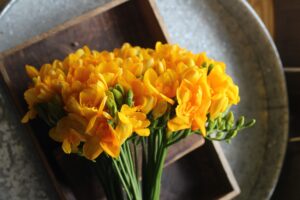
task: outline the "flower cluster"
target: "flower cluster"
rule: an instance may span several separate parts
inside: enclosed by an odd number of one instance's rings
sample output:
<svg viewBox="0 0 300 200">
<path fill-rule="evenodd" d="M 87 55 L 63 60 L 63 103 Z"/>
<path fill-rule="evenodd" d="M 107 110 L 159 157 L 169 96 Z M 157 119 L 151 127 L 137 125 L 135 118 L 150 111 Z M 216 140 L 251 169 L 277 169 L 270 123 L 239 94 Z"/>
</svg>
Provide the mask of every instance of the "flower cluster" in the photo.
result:
<svg viewBox="0 0 300 200">
<path fill-rule="evenodd" d="M 26 70 L 32 81 L 32 85 L 24 94 L 29 110 L 21 121 L 24 123 L 33 118 L 38 114 L 53 126 L 49 133 L 50 137 L 56 141 L 62 143 L 62 148 L 65 153 L 82 153 L 87 159 L 95 160 L 103 151 L 115 159 L 120 153 L 120 148 L 123 143 L 134 134 L 144 137 L 150 135 L 149 125 L 154 121 L 169 112 L 170 116 L 167 122 L 167 128 L 169 133 L 187 129 L 200 132 L 205 137 L 208 124 L 208 115 L 210 120 L 217 118 L 233 104 L 237 104 L 240 100 L 238 87 L 234 84 L 231 78 L 225 71 L 225 64 L 208 58 L 205 53 L 195 54 L 176 45 L 164 44 L 157 42 L 155 49 L 134 47 L 126 43 L 119 49 L 115 49 L 111 52 L 105 51 L 91 51 L 88 47 L 84 47 L 69 55 L 62 61 L 56 60 L 51 64 L 45 64 L 38 70 L 32 66 L 26 66 Z"/>
</svg>

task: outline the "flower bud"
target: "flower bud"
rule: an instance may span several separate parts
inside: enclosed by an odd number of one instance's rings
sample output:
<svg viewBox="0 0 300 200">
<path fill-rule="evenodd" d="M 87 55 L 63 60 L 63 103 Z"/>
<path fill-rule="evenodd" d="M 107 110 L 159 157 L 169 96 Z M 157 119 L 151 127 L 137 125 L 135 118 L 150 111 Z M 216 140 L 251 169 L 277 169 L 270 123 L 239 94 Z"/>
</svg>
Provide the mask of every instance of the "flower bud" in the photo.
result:
<svg viewBox="0 0 300 200">
<path fill-rule="evenodd" d="M 122 93 L 118 90 L 116 89 L 112 89 L 112 92 L 114 96 L 114 98 L 117 104 L 117 105 L 119 109 L 122 105 L 123 101 L 123 97 Z"/>
<path fill-rule="evenodd" d="M 119 84 L 116 84 L 115 86 L 115 90 L 116 89 L 122 93 L 123 96 L 125 93 L 123 86 Z"/>
<path fill-rule="evenodd" d="M 245 117 L 243 116 L 241 116 L 237 122 L 237 126 L 236 124 L 237 128 L 242 128 L 245 122 Z"/>
<path fill-rule="evenodd" d="M 224 136 L 224 132 L 218 132 L 216 135 L 216 139 L 222 139 Z"/>
<path fill-rule="evenodd" d="M 126 104 L 130 106 L 134 105 L 133 104 L 133 94 L 132 90 L 128 90 L 127 95 L 125 101 Z"/>
<path fill-rule="evenodd" d="M 108 91 L 106 92 L 107 98 L 106 104 L 108 108 L 111 115 L 114 116 L 116 115 L 114 114 L 116 114 L 118 110 L 117 111 L 117 106 L 115 101 L 114 94 L 110 91 Z"/>
<path fill-rule="evenodd" d="M 255 118 L 254 120 L 253 118 L 252 120 L 245 124 L 245 128 L 248 128 L 253 126 L 256 122 Z"/>
<path fill-rule="evenodd" d="M 213 130 L 216 126 L 217 124 L 217 120 L 212 120 L 214 121 L 209 120 L 208 127 L 208 131 L 209 131 Z"/>
<path fill-rule="evenodd" d="M 226 129 L 229 130 L 233 127 L 234 123 L 234 116 L 232 112 L 229 112 L 226 117 Z"/>
<path fill-rule="evenodd" d="M 207 62 L 203 62 L 203 65 L 202 63 L 201 67 L 206 68 L 207 66 Z"/>
<path fill-rule="evenodd" d="M 207 75 L 209 75 L 214 66 L 215 65 L 211 64 L 208 66 L 208 70 Z"/>
</svg>

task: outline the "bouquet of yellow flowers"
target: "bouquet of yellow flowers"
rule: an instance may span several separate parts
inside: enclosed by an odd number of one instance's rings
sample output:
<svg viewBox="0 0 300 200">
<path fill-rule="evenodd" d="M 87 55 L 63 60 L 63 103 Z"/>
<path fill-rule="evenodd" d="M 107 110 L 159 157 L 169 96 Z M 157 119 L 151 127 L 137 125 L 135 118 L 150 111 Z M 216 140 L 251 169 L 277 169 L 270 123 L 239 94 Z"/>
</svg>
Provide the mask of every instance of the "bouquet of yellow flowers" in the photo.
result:
<svg viewBox="0 0 300 200">
<path fill-rule="evenodd" d="M 97 173 L 102 183 L 108 199 L 158 200 L 160 193 L 160 187 L 164 161 L 169 147 L 192 134 L 199 134 L 210 140 L 229 140 L 237 135 L 238 131 L 253 125 L 256 120 L 245 121 L 243 115 L 235 122 L 233 113 L 229 111 L 230 107 L 239 103 L 239 89 L 225 70 L 225 64 L 208 58 L 205 53 L 195 54 L 176 45 L 164 44 L 157 42 L 155 49 L 136 47 L 126 43 L 119 49 L 115 49 L 111 52 L 105 51 L 91 51 L 88 47 L 84 47 L 69 55 L 62 61 L 56 60 L 51 64 L 44 64 L 38 71 L 35 67 L 27 65 L 26 70 L 33 83 L 24 94 L 29 110 L 21 121 L 25 123 L 39 115 L 50 127 L 49 136 L 54 140 L 61 143 L 62 150 L 67 154 L 74 153 L 94 162 Z"/>
</svg>

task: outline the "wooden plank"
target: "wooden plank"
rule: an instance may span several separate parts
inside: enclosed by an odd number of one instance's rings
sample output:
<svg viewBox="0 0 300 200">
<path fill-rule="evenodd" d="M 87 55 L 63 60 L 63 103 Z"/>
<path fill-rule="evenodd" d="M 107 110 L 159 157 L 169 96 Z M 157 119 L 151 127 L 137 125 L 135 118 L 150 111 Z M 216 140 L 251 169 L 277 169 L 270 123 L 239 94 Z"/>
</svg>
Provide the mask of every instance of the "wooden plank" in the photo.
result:
<svg viewBox="0 0 300 200">
<path fill-rule="evenodd" d="M 275 20 L 276 23 L 275 28 L 275 42 L 277 46 L 284 66 L 300 66 L 300 36 L 299 38 L 300 32 L 300 0 L 274 0 Z"/>
<path fill-rule="evenodd" d="M 248 2 L 249 2 L 260 17 L 269 31 L 272 37 L 274 37 L 274 0 L 248 0 Z"/>
<path fill-rule="evenodd" d="M 300 172 L 299 168 L 300 164 L 300 142 L 289 142 L 284 163 L 280 177 L 274 193 L 271 199 L 274 200 L 282 199 L 295 200 L 299 200 L 300 194 L 299 186 L 300 184 Z"/>
<path fill-rule="evenodd" d="M 162 194 L 161 198 L 164 199 L 180 200 L 184 199 L 191 200 L 195 200 L 202 199 L 207 200 L 216 199 L 227 200 L 232 199 L 238 195 L 240 191 L 236 181 L 220 146 L 220 144 L 209 141 L 202 146 L 166 168 L 162 184 Z"/>
<path fill-rule="evenodd" d="M 70 28 L 78 24 L 83 23 L 87 20 L 97 16 L 98 15 L 115 7 L 122 4 L 129 0 L 114 0 L 102 6 L 98 7 L 93 10 L 87 12 L 64 23 L 59 25 L 44 33 L 40 34 L 17 46 L 4 52 L 0 53 L 0 59 L 21 50 L 26 48 L 42 40 L 49 38 L 62 31 Z"/>
<path fill-rule="evenodd" d="M 287 87 L 289 99 L 290 120 L 289 121 L 289 133 L 290 137 L 300 137 L 300 131 L 299 127 L 300 115 L 299 117 L 300 109 L 300 104 L 299 106 L 300 98 L 300 88 L 299 90 L 300 82 L 300 68 L 296 67 L 285 67 L 284 69 L 286 80 Z"/>
<path fill-rule="evenodd" d="M 281 199 L 298 200 L 300 195 L 299 185 L 300 183 L 300 172 L 299 168 L 300 164 L 300 131 L 299 127 L 300 115 L 299 117 L 300 107 L 299 103 L 300 101 L 300 92 L 299 88 L 300 84 L 300 67 L 295 66 L 293 67 L 285 67 L 284 70 L 285 74 L 289 98 L 290 117 L 289 132 L 289 137 L 290 137 L 284 162 L 281 174 L 279 180 L 278 184 L 272 197 L 273 200 Z"/>
<path fill-rule="evenodd" d="M 165 41 L 160 41 L 170 43 L 171 41 L 169 35 L 165 26 L 162 18 L 160 14 L 159 13 L 155 0 L 137 0 L 137 3 L 142 14 L 147 25 L 148 31 L 151 31 L 152 35 L 159 39 L 157 40 L 159 41 L 163 39 Z"/>
<path fill-rule="evenodd" d="M 199 135 L 192 135 L 184 139 L 180 142 L 176 144 L 175 144 L 168 150 L 168 154 L 166 158 L 165 165 L 165 167 L 170 165 L 189 153 L 193 151 L 204 144 L 205 141 L 203 137 Z"/>
</svg>

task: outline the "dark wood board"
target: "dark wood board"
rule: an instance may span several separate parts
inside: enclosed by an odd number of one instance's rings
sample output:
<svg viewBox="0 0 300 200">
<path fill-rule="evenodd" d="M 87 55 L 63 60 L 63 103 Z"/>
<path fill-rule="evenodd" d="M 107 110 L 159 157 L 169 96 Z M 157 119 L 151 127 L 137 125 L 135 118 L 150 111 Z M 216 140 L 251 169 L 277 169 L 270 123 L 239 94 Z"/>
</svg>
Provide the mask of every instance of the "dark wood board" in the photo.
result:
<svg viewBox="0 0 300 200">
<path fill-rule="evenodd" d="M 19 110 L 22 116 L 26 111 L 27 107 L 23 97 L 23 93 L 27 88 L 30 81 L 25 72 L 24 65 L 29 64 L 38 67 L 45 63 L 50 63 L 55 59 L 62 59 L 70 53 L 87 44 L 91 49 L 102 50 L 111 50 L 122 45 L 125 42 L 144 47 L 153 47 L 157 41 L 168 42 L 169 40 L 166 32 L 153 0 L 115 0 L 107 4 L 86 13 L 34 38 L 31 40 L 9 51 L 0 54 L 0 69 L 2 76 L 2 83 L 7 85 L 7 88 Z M 73 155 L 69 156 L 61 153 L 60 145 L 50 140 L 47 133 L 49 129 L 41 120 L 37 119 L 29 123 L 28 128 L 31 136 L 55 186 L 61 199 L 99 199 L 103 194 L 99 189 L 99 183 L 95 180 L 91 164 Z M 223 176 L 216 176 L 220 191 L 215 197 L 221 197 L 228 198 L 228 194 L 238 195 L 239 190 L 234 178 L 223 154 L 220 148 L 211 147 L 206 150 L 214 162 L 210 163 L 217 166 L 213 168 L 217 174 L 223 174 Z M 204 141 L 202 137 L 193 136 L 171 148 L 169 156 L 166 163 L 172 167 L 174 162 L 183 156 L 203 145 Z M 89 171 L 89 173 L 80 173 L 83 171 Z M 70 166 L 77 166 L 75 169 Z M 212 197 L 216 193 L 211 193 Z"/>
<path fill-rule="evenodd" d="M 284 66 L 300 66 L 300 36 L 299 38 L 300 32 L 300 0 L 274 0 L 275 28 L 275 33 L 274 38 Z"/>
<path fill-rule="evenodd" d="M 290 140 L 287 147 L 286 157 L 285 158 L 284 163 L 278 184 L 272 197 L 272 200 L 278 200 L 282 199 L 297 200 L 300 198 L 300 191 L 299 189 L 300 179 L 300 131 L 299 126 L 300 118 L 299 114 L 300 110 L 299 101 L 300 103 L 300 88 L 299 90 L 300 82 L 300 67 L 284 67 L 289 99 L 289 108 L 290 112 L 289 129 L 289 136 Z"/>
</svg>

